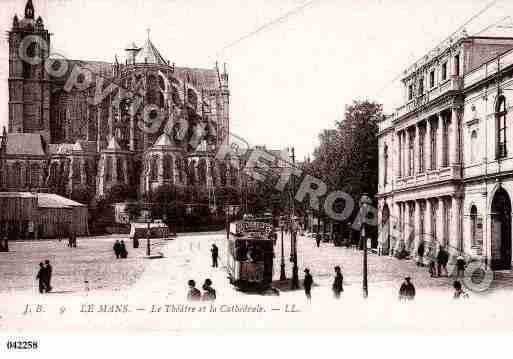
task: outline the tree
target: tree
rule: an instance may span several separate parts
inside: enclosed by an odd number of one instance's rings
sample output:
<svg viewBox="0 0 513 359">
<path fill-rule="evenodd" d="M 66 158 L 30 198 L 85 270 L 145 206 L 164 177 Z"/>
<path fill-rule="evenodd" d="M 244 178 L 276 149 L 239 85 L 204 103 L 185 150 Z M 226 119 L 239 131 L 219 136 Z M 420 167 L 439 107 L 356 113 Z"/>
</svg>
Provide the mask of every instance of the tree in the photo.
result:
<svg viewBox="0 0 513 359">
<path fill-rule="evenodd" d="M 365 192 L 371 195 L 376 194 L 378 183 L 378 143 L 377 139 L 378 129 L 378 121 L 382 116 L 382 105 L 365 100 L 366 101 L 354 101 L 352 105 L 346 106 L 343 120 L 335 122 L 335 129 L 323 130 L 319 136 L 319 145 L 314 151 L 314 160 L 305 167 L 307 172 L 322 180 L 328 187 L 328 191 L 339 190 L 346 192 L 353 198 L 357 207 L 359 198 Z M 334 207 L 344 208 L 344 203 L 336 203 Z M 354 208 L 353 215 L 349 220 L 357 214 L 358 208 Z"/>
</svg>

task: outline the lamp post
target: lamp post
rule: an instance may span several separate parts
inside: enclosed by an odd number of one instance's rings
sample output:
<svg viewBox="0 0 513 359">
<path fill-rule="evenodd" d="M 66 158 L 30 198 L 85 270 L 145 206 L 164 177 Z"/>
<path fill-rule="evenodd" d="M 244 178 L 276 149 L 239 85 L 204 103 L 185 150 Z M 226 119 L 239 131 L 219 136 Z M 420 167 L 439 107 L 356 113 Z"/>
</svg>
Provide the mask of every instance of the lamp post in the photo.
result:
<svg viewBox="0 0 513 359">
<path fill-rule="evenodd" d="M 368 205 L 372 203 L 371 198 L 365 193 L 363 193 L 360 199 L 361 217 L 361 237 L 363 241 L 363 297 L 366 299 L 368 296 L 368 280 L 367 276 L 368 276 L 367 254 L 367 250 L 366 227 L 366 221 L 367 217 Z"/>
<path fill-rule="evenodd" d="M 148 210 L 147 217 L 147 230 L 146 234 L 147 244 L 146 253 L 148 257 L 151 255 L 151 244 L 150 240 L 151 232 L 151 224 L 153 221 L 151 213 Z"/>
<path fill-rule="evenodd" d="M 284 232 L 283 225 L 281 222 L 280 226 L 281 230 L 281 256 L 280 275 L 280 281 L 285 281 L 286 279 L 285 267 L 284 250 Z"/>
</svg>

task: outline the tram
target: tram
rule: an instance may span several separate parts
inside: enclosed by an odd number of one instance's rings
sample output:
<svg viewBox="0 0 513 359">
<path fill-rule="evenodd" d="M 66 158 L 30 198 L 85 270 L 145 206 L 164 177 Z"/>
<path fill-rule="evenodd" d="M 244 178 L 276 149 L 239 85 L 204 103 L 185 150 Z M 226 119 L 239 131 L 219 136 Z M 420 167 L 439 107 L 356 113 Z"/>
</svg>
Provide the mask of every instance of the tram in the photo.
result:
<svg viewBox="0 0 513 359">
<path fill-rule="evenodd" d="M 272 224 L 264 221 L 252 220 L 242 220 L 230 223 L 227 238 L 227 270 L 230 283 L 242 290 L 263 290 L 271 288 L 273 273 L 273 261 L 274 257 L 273 244 L 274 232 Z"/>
</svg>

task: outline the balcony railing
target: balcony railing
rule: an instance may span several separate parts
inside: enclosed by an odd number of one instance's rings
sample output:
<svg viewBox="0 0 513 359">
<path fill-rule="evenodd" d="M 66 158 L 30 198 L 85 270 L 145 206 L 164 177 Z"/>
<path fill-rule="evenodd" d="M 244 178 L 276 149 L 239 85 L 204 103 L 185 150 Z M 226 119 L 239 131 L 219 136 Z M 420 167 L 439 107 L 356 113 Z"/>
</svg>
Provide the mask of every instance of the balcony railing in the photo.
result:
<svg viewBox="0 0 513 359">
<path fill-rule="evenodd" d="M 440 84 L 427 91 L 427 92 L 420 96 L 415 97 L 415 98 L 397 109 L 395 118 L 399 118 L 434 100 L 440 96 L 450 91 L 455 91 L 463 89 L 463 79 L 459 76 L 452 76 Z"/>
</svg>

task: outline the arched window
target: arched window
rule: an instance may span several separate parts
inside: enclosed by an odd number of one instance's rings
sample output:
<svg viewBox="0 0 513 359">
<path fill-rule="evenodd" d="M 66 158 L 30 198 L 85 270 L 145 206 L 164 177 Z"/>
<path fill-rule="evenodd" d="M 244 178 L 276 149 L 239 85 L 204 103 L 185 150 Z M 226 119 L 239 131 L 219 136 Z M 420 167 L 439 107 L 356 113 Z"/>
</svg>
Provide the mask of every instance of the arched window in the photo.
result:
<svg viewBox="0 0 513 359">
<path fill-rule="evenodd" d="M 163 163 L 163 172 L 164 180 L 168 181 L 173 179 L 173 159 L 170 155 L 166 155 L 164 158 Z"/>
<path fill-rule="evenodd" d="M 223 162 L 222 161 L 219 165 L 219 175 L 221 186 L 223 186 L 223 187 L 227 185 L 227 167 L 225 163 Z"/>
<path fill-rule="evenodd" d="M 183 183 L 183 169 L 182 162 L 180 158 L 176 158 L 175 161 L 175 165 L 178 177 L 178 181 L 179 183 Z"/>
<path fill-rule="evenodd" d="M 383 154 L 384 160 L 384 179 L 383 181 L 384 185 L 387 185 L 388 181 L 388 146 L 385 146 L 384 149 L 384 156 Z"/>
<path fill-rule="evenodd" d="M 477 161 L 478 144 L 477 143 L 477 131 L 475 130 L 473 130 L 471 134 L 470 145 L 470 159 L 471 163 L 473 163 Z"/>
<path fill-rule="evenodd" d="M 35 163 L 31 165 L 31 169 L 30 186 L 36 188 L 40 186 L 40 177 L 41 173 L 40 166 L 37 164 Z"/>
<path fill-rule="evenodd" d="M 150 176 L 150 181 L 157 181 L 158 179 L 158 158 L 159 157 L 155 156 L 151 158 L 150 163 L 150 171 L 149 178 Z"/>
<path fill-rule="evenodd" d="M 230 166 L 230 174 L 231 186 L 236 187 L 237 187 L 238 179 L 237 172 L 237 168 L 233 166 Z"/>
<path fill-rule="evenodd" d="M 76 183 L 80 183 L 81 181 L 81 163 L 80 159 L 76 158 L 73 161 L 73 182 Z"/>
<path fill-rule="evenodd" d="M 202 158 L 198 163 L 198 181 L 200 185 L 206 185 L 207 183 L 207 165 L 206 160 Z"/>
<path fill-rule="evenodd" d="M 123 160 L 121 158 L 117 158 L 116 165 L 116 169 L 117 181 L 120 182 L 124 182 L 125 180 L 123 164 Z"/>
<path fill-rule="evenodd" d="M 111 182 L 113 178 L 112 173 L 113 175 L 113 158 L 112 156 L 108 156 L 106 157 L 105 168 L 105 178 L 106 182 Z"/>
<path fill-rule="evenodd" d="M 470 224 L 471 240 L 472 246 L 476 245 L 477 243 L 476 232 L 477 234 L 477 215 L 478 217 L 477 207 L 473 204 L 470 210 Z"/>
<path fill-rule="evenodd" d="M 16 162 L 13 166 L 11 173 L 11 177 L 10 186 L 19 188 L 22 187 L 22 166 L 20 162 Z"/>
<path fill-rule="evenodd" d="M 507 153 L 506 120 L 507 111 L 506 110 L 506 102 L 504 96 L 500 96 L 497 101 L 496 108 L 496 126 L 497 130 L 496 139 L 497 143 L 496 148 L 496 157 L 501 158 L 506 157 Z"/>
</svg>

